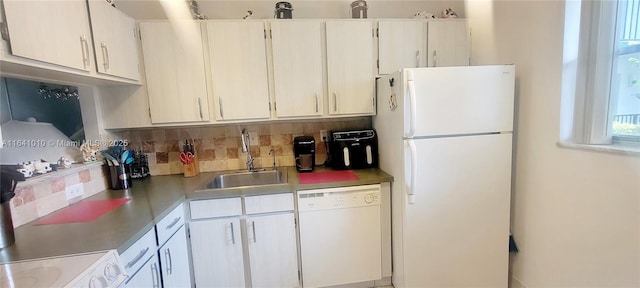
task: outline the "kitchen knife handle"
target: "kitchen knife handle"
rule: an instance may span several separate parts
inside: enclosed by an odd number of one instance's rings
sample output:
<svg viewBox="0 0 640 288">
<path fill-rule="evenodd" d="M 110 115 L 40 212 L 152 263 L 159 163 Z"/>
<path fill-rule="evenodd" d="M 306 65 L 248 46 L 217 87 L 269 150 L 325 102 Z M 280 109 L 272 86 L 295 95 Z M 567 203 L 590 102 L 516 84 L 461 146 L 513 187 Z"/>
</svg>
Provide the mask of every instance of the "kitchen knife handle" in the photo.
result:
<svg viewBox="0 0 640 288">
<path fill-rule="evenodd" d="M 197 101 L 198 99 L 199 113 L 200 119 L 203 120 L 203 115 L 202 106 L 201 99 L 199 96 L 198 98 Z"/>
</svg>

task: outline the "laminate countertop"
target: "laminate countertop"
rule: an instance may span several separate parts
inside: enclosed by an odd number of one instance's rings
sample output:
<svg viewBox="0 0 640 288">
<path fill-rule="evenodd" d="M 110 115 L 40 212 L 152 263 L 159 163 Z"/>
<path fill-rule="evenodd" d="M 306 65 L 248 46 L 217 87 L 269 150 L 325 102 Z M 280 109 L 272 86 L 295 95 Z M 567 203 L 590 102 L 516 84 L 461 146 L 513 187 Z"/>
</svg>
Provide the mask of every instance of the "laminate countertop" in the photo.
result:
<svg viewBox="0 0 640 288">
<path fill-rule="evenodd" d="M 300 190 L 372 184 L 394 181 L 392 176 L 377 168 L 353 170 L 359 179 L 346 181 L 310 184 L 299 184 L 299 174 L 294 167 L 285 167 L 289 183 L 251 187 L 220 189 L 206 189 L 206 185 L 217 175 L 225 172 L 211 172 L 201 173 L 194 177 L 186 178 L 181 175 L 153 176 L 142 179 L 135 179 L 131 188 L 124 190 L 105 190 L 84 200 L 116 199 L 128 196 L 131 200 L 99 218 L 90 222 L 43 225 L 34 225 L 37 220 L 15 228 L 15 243 L 0 250 L 0 263 L 5 263 L 23 260 L 72 255 L 82 253 L 111 250 L 116 250 L 121 254 L 174 208 L 189 199 L 204 199 L 284 193 Z M 319 168 L 315 171 L 326 171 L 330 169 Z"/>
</svg>

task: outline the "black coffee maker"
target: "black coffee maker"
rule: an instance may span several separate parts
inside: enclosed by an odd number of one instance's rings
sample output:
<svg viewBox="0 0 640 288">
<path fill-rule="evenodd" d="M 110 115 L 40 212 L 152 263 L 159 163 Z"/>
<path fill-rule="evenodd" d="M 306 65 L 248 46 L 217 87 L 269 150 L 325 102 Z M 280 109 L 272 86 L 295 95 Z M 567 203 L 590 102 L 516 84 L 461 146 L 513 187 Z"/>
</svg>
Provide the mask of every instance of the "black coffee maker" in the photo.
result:
<svg viewBox="0 0 640 288">
<path fill-rule="evenodd" d="M 294 138 L 294 151 L 296 167 L 297 171 L 302 172 L 309 172 L 313 171 L 315 164 L 315 140 L 313 136 L 299 136 Z"/>
</svg>

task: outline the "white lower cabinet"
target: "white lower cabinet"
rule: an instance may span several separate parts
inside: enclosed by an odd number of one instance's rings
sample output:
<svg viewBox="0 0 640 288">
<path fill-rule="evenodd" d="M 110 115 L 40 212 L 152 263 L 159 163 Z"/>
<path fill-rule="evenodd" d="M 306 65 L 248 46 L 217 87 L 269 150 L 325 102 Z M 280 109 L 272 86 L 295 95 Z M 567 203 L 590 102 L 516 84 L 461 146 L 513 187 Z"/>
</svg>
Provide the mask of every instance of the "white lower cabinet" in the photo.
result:
<svg viewBox="0 0 640 288">
<path fill-rule="evenodd" d="M 236 217 L 232 218 L 218 219 L 195 222 L 190 223 L 190 227 L 192 254 L 192 258 L 194 269 L 194 275 L 196 287 L 245 287 L 243 255 L 240 228 L 240 219 Z"/>
<path fill-rule="evenodd" d="M 254 216 L 248 217 L 246 220 L 248 247 L 252 287 L 295 287 L 299 286 L 294 214 L 290 212 L 281 214 Z"/>
<path fill-rule="evenodd" d="M 187 237 L 185 228 L 183 225 L 158 251 L 159 257 L 161 262 L 162 278 L 163 287 L 191 287 L 191 278 Z"/>
<path fill-rule="evenodd" d="M 220 199 L 198 200 L 190 202 L 192 219 L 189 225 L 195 283 L 196 287 L 299 287 L 298 264 L 293 197 L 292 193 Z M 211 212 L 213 207 L 224 207 L 225 212 Z"/>
<path fill-rule="evenodd" d="M 158 288 L 162 287 L 160 272 L 160 266 L 157 257 L 152 257 L 141 267 L 139 271 L 130 278 L 126 284 L 126 287 L 135 287 L 133 288 L 144 287 Z"/>
</svg>

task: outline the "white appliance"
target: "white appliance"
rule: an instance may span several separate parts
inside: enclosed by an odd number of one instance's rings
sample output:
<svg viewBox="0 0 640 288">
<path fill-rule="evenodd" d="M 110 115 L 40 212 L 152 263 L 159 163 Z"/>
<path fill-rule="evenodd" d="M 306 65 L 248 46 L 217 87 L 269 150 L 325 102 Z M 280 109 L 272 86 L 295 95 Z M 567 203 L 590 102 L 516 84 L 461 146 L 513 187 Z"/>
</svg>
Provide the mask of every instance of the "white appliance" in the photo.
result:
<svg viewBox="0 0 640 288">
<path fill-rule="evenodd" d="M 110 250 L 112 251 L 83 254 L 72 255 L 63 257 L 47 258 L 13 262 L 0 265 L 0 287 L 14 288 L 27 287 L 123 287 L 127 276 L 124 269 L 120 263 L 118 255 L 115 250 Z"/>
<path fill-rule="evenodd" d="M 514 79 L 515 67 L 511 65 L 493 66 L 438 67 L 405 69 L 377 80 L 378 111 L 373 121 L 374 127 L 378 133 L 380 168 L 394 176 L 392 187 L 393 287 L 508 287 L 508 253 L 514 100 Z"/>
<path fill-rule="evenodd" d="M 297 191 L 299 213 L 302 277 L 303 287 L 322 287 L 378 280 L 382 278 L 382 256 L 381 211 L 380 207 L 381 199 L 381 184 Z"/>
</svg>

